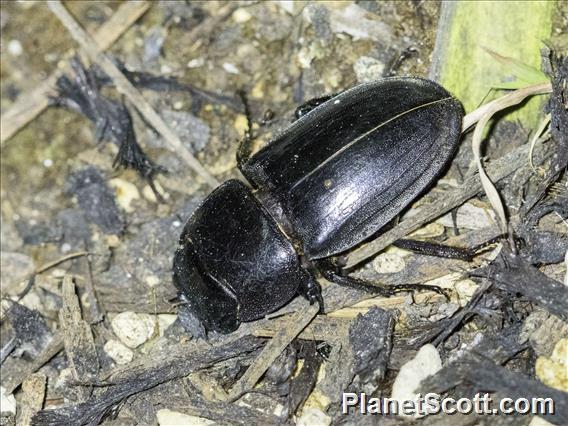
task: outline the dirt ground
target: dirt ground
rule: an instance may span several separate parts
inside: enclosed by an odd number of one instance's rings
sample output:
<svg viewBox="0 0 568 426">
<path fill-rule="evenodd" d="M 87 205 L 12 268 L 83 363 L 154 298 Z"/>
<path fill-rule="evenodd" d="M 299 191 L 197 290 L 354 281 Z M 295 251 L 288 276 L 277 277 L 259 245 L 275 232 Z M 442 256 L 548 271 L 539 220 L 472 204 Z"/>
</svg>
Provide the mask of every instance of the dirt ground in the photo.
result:
<svg viewBox="0 0 568 426">
<path fill-rule="evenodd" d="M 510 378 L 514 391 L 494 382 L 487 390 L 502 398 L 523 388 L 555 396 L 562 416 L 550 420 L 556 425 L 568 420 L 566 347 L 568 334 L 565 290 L 557 286 L 566 283 L 566 216 L 560 216 L 568 204 L 562 166 L 545 194 L 550 210 L 531 223 L 539 234 L 526 231 L 518 203 L 540 187 L 528 184 L 531 173 L 527 166 L 504 179 L 499 186 L 533 258 L 542 246 L 542 261 L 516 265 L 520 280 L 529 276 L 549 284 L 552 289 L 545 297 L 494 285 L 488 288 L 483 273 L 504 273 L 498 261 L 501 248 L 493 246 L 472 262 L 417 255 L 392 247 L 355 269 L 355 276 L 392 285 L 399 282 L 436 285 L 452 291 L 449 300 L 434 292 L 403 293 L 388 299 L 323 282 L 326 310 L 283 352 L 254 391 L 230 400 L 230 392 L 273 335 L 286 325 L 285 317 L 244 325 L 234 337 L 212 336 L 210 342 L 195 341 L 176 317 L 178 306 L 171 276 L 173 256 L 185 221 L 211 189 L 146 121 L 131 103 L 99 74 L 100 95 L 130 110 L 136 140 L 151 164 L 161 169 L 149 176 L 132 168 L 114 166 L 120 147 L 108 137 L 113 132 L 67 107 L 54 87 L 49 93 L 50 105 L 2 144 L 1 163 L 2 339 L 2 424 L 28 424 L 37 411 L 64 407 L 53 416 L 36 417 L 39 424 L 208 424 L 206 419 L 221 424 L 305 424 L 376 423 L 376 418 L 342 416 L 338 399 L 345 390 L 390 396 L 399 371 L 426 343 L 434 343 L 424 371 L 441 371 L 465 353 L 476 355 L 461 361 L 466 375 L 487 357 L 494 375 L 518 374 L 531 383 Z M 441 4 L 433 1 L 277 2 L 154 2 L 106 51 L 124 71 L 151 74 L 154 83 L 138 86 L 144 97 L 216 181 L 242 177 L 236 167 L 236 151 L 248 128 L 241 92 L 247 96 L 253 122 L 254 147 L 258 149 L 292 121 L 296 107 L 307 100 L 381 78 L 393 76 L 428 76 Z M 45 103 L 45 95 L 30 95 L 54 72 L 74 78 L 68 62 L 80 51 L 72 37 L 43 1 L 1 2 L 0 78 L 2 119 L 24 97 Z M 496 218 L 486 197 L 479 195 L 416 232 L 415 237 L 472 246 L 495 231 Z M 411 219 L 414 208 L 437 202 L 467 181 L 473 159 L 468 146 L 433 190 L 420 199 L 403 217 Z M 119 2 L 66 2 L 71 15 L 91 34 L 124 5 Z M 553 140 L 534 149 L 543 171 L 567 150 Z M 375 341 L 361 343 L 353 334 L 371 329 L 384 340 L 370 358 L 373 372 L 358 367 Z M 424 424 L 487 423 L 487 418 L 461 416 L 420 420 Z M 530 416 L 501 416 L 489 424 L 533 424 Z M 460 381 L 459 391 L 469 396 L 482 386 L 472 378 Z M 530 129 L 500 128 L 496 133 L 527 137 Z M 566 8 L 560 6 L 554 23 L 565 33 Z M 441 393 L 449 391 L 447 376 L 430 385 Z M 282 310 L 282 314 L 303 309 L 300 297 Z M 386 416 L 380 422 L 396 424 L 407 422 L 403 417 Z M 78 56 L 87 69 L 92 62 L 82 51 Z M 512 143 L 501 150 L 514 149 L 520 144 Z"/>
</svg>

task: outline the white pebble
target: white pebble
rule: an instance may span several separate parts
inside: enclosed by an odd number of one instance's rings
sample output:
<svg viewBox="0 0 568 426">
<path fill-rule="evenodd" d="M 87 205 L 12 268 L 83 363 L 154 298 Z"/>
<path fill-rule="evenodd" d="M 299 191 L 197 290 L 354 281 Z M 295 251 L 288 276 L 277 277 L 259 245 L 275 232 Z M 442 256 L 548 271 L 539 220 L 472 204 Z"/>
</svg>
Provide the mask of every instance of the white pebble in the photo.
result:
<svg viewBox="0 0 568 426">
<path fill-rule="evenodd" d="M 376 272 L 381 273 L 394 273 L 402 271 L 406 265 L 404 260 L 402 256 L 396 253 L 391 253 L 387 252 L 379 255 L 374 259 L 372 265 Z"/>
<path fill-rule="evenodd" d="M 10 40 L 8 44 L 7 49 L 9 53 L 13 56 L 20 56 L 23 52 L 23 48 L 19 40 Z"/>
<path fill-rule="evenodd" d="M 205 59 L 202 57 L 198 58 L 196 58 L 189 61 L 186 66 L 188 67 L 186 68 L 197 68 L 202 67 L 205 63 Z"/>
<path fill-rule="evenodd" d="M 112 328 L 116 336 L 127 346 L 131 348 L 136 348 L 148 340 L 154 334 L 155 326 L 155 322 L 152 316 L 142 313 L 138 314 L 134 312 L 128 311 L 118 314 L 111 322 Z"/>
<path fill-rule="evenodd" d="M 205 418 L 193 416 L 178 412 L 167 409 L 161 409 L 156 412 L 159 425 L 176 426 L 183 426 L 187 425 L 198 426 L 215 424 L 215 422 Z"/>
<path fill-rule="evenodd" d="M 118 341 L 116 340 L 109 340 L 104 346 L 104 350 L 107 354 L 110 357 L 118 364 L 122 365 L 127 364 L 132 361 L 134 355 L 133 351 Z"/>
<path fill-rule="evenodd" d="M 159 335 L 163 336 L 166 329 L 172 325 L 175 321 L 177 319 L 177 315 L 173 314 L 160 314 L 158 315 Z"/>
<path fill-rule="evenodd" d="M 14 394 L 6 394 L 6 391 L 4 387 L 0 387 L 1 401 L 0 405 L 1 407 L 1 411 L 3 412 L 10 413 L 15 415 L 16 413 L 16 401 L 13 395 Z"/>
<path fill-rule="evenodd" d="M 109 180 L 109 185 L 115 189 L 116 196 L 116 200 L 118 204 L 124 211 L 128 213 L 132 213 L 135 209 L 132 203 L 135 200 L 140 199 L 140 193 L 137 187 L 132 183 L 122 179 L 116 178 Z"/>
<path fill-rule="evenodd" d="M 468 202 L 458 208 L 456 216 L 456 224 L 458 228 L 474 229 L 481 229 L 496 223 L 495 215 L 490 208 L 482 208 L 470 202 Z M 447 227 L 453 227 L 454 223 L 450 212 L 437 220 L 437 222 Z"/>
<path fill-rule="evenodd" d="M 436 348 L 431 344 L 426 344 L 420 348 L 415 357 L 402 366 L 393 384 L 391 398 L 401 402 L 407 400 L 417 400 L 418 388 L 422 380 L 429 376 L 434 374 L 442 368 L 441 358 Z"/>
<path fill-rule="evenodd" d="M 382 78 L 384 72 L 385 66 L 382 62 L 374 58 L 366 56 L 361 56 L 363 57 L 358 58 L 353 67 L 359 83 L 364 83 L 376 80 Z"/>
<path fill-rule="evenodd" d="M 151 287 L 154 287 L 160 283 L 160 278 L 155 275 L 150 275 L 145 278 L 145 280 L 146 284 Z"/>
<path fill-rule="evenodd" d="M 44 159 L 42 163 L 44 167 L 49 168 L 53 166 L 53 160 L 48 158 L 49 159 Z"/>
<path fill-rule="evenodd" d="M 235 22 L 241 24 L 246 22 L 250 20 L 252 16 L 251 16 L 249 12 L 243 8 L 239 8 L 233 13 L 232 17 Z"/>
<path fill-rule="evenodd" d="M 322 411 L 316 408 L 308 407 L 302 411 L 301 417 L 298 419 L 297 426 L 310 426 L 314 425 L 323 426 L 327 426 L 331 424 L 331 418 Z"/>
<path fill-rule="evenodd" d="M 230 63 L 223 63 L 223 69 L 227 72 L 233 74 L 239 74 L 239 70 L 234 64 Z"/>
</svg>

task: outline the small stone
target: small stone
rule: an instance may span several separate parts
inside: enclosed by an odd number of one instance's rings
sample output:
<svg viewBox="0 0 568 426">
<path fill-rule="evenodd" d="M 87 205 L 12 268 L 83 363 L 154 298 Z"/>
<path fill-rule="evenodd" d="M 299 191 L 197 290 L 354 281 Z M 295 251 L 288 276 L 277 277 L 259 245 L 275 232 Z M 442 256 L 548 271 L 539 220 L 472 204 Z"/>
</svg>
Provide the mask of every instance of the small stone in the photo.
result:
<svg viewBox="0 0 568 426">
<path fill-rule="evenodd" d="M 199 152 L 205 147 L 209 140 L 210 132 L 209 126 L 201 119 L 183 110 L 161 110 L 160 114 L 175 134 L 177 134 L 185 146 L 193 153 Z M 157 148 L 166 148 L 167 146 L 161 138 L 155 138 L 149 130 L 148 135 L 152 137 L 150 144 Z"/>
<path fill-rule="evenodd" d="M 312 24 L 316 38 L 323 39 L 328 39 L 332 37 L 332 32 L 330 27 L 329 18 L 329 9 L 325 5 L 314 3 L 310 3 L 304 10 L 303 14 L 305 19 Z"/>
<path fill-rule="evenodd" d="M 353 67 L 359 83 L 365 83 L 377 80 L 382 78 L 385 69 L 385 65 L 380 61 L 374 58 L 366 56 L 361 56 L 363 57 L 358 58 Z"/>
<path fill-rule="evenodd" d="M 36 291 L 30 291 L 18 302 L 30 310 L 34 310 L 40 312 L 45 308 L 45 300 L 41 300 L 39 296 Z"/>
<path fill-rule="evenodd" d="M 125 212 L 130 213 L 134 212 L 135 209 L 132 203 L 135 200 L 140 199 L 140 194 L 137 187 L 130 182 L 117 178 L 109 180 L 109 185 L 116 190 L 116 200 L 118 204 Z"/>
<path fill-rule="evenodd" d="M 68 380 L 72 380 L 73 376 L 73 373 L 71 368 L 62 368 L 61 370 L 57 372 L 57 376 L 53 382 L 53 389 L 56 391 L 60 392 L 64 390 L 67 386 L 67 382 Z"/>
<path fill-rule="evenodd" d="M 158 316 L 159 336 L 163 336 L 165 331 L 174 323 L 177 318 L 177 315 L 173 314 L 159 314 Z"/>
<path fill-rule="evenodd" d="M 535 369 L 537 377 L 544 383 L 549 386 L 564 392 L 568 392 L 568 338 L 563 338 L 556 343 L 554 350 L 550 358 L 544 357 L 537 358 Z"/>
<path fill-rule="evenodd" d="M 97 225 L 104 234 L 120 234 L 124 229 L 125 223 L 122 217 L 116 201 L 115 192 L 109 186 L 105 174 L 94 166 L 88 166 L 70 175 L 68 179 L 67 191 L 76 197 L 79 206 L 86 216 L 87 220 Z"/>
<path fill-rule="evenodd" d="M 5 413 L 10 413 L 14 415 L 16 414 L 16 402 L 15 398 L 12 393 L 7 395 L 4 387 L 0 387 L 0 394 L 1 400 L 0 407 L 0 412 Z"/>
<path fill-rule="evenodd" d="M 55 62 L 59 59 L 59 55 L 56 53 L 51 52 L 44 55 L 44 60 L 49 63 L 51 63 Z"/>
<path fill-rule="evenodd" d="M 156 415 L 158 420 L 158 425 L 169 426 L 183 426 L 187 425 L 198 426 L 215 424 L 215 422 L 205 418 L 189 415 L 167 409 L 162 409 L 157 411 Z"/>
<path fill-rule="evenodd" d="M 301 48 L 298 53 L 297 57 L 300 67 L 306 69 L 310 68 L 311 64 L 314 59 L 320 59 L 326 56 L 326 50 L 323 44 L 320 40 L 316 40 L 308 45 Z"/>
<path fill-rule="evenodd" d="M 282 9 L 286 12 L 291 15 L 295 15 L 295 7 L 298 2 L 294 0 L 277 0 L 275 3 Z M 301 3 L 300 6 L 302 6 Z"/>
<path fill-rule="evenodd" d="M 491 209 L 477 206 L 471 202 L 468 202 L 458 208 L 455 221 L 458 228 L 471 229 L 481 229 L 496 223 L 495 215 Z M 451 212 L 439 218 L 436 222 L 450 228 L 454 227 Z"/>
<path fill-rule="evenodd" d="M 111 359 L 115 362 L 120 365 L 127 364 L 132 361 L 134 355 L 133 351 L 118 341 L 116 340 L 109 340 L 104 346 L 104 350 Z"/>
<path fill-rule="evenodd" d="M 202 57 L 198 58 L 196 58 L 189 61 L 186 66 L 188 67 L 186 68 L 197 68 L 201 67 L 205 65 L 205 59 Z"/>
<path fill-rule="evenodd" d="M 12 40 L 8 42 L 7 50 L 10 55 L 15 56 L 20 56 L 23 52 L 23 48 L 19 40 Z"/>
<path fill-rule="evenodd" d="M 239 135 L 243 135 L 248 129 L 248 124 L 246 116 L 244 114 L 241 114 L 237 115 L 234 121 L 234 127 Z"/>
<path fill-rule="evenodd" d="M 432 238 L 440 236 L 444 234 L 445 230 L 444 226 L 438 223 L 434 222 L 422 227 L 419 229 L 411 233 L 410 236 L 412 238 L 416 237 L 423 238 Z"/>
<path fill-rule="evenodd" d="M 524 343 L 528 340 L 531 346 L 537 355 L 543 357 L 550 357 L 554 350 L 556 342 L 568 338 L 568 324 L 561 319 L 544 311 L 537 310 L 529 315 L 524 322 L 519 340 Z"/>
<path fill-rule="evenodd" d="M 0 287 L 2 291 L 2 294 L 10 294 L 19 289 L 18 284 L 27 279 L 34 271 L 35 267 L 32 258 L 22 253 L 0 251 Z"/>
<path fill-rule="evenodd" d="M 146 284 L 151 287 L 154 287 L 160 283 L 160 278 L 154 275 L 150 275 L 145 278 L 145 280 Z"/>
<path fill-rule="evenodd" d="M 116 336 L 127 346 L 131 348 L 136 348 L 148 340 L 154 334 L 155 328 L 155 321 L 153 317 L 147 314 L 142 313 L 138 314 L 134 312 L 129 311 L 118 314 L 111 322 L 112 328 Z"/>
<path fill-rule="evenodd" d="M 231 74 L 239 74 L 240 72 L 236 65 L 231 63 L 223 63 L 223 69 L 227 72 Z"/>
<path fill-rule="evenodd" d="M 535 416 L 534 416 L 528 426 L 553 426 L 553 424 L 547 421 L 541 417 Z"/>
<path fill-rule="evenodd" d="M 331 418 L 322 411 L 316 408 L 308 407 L 302 411 L 301 415 L 297 422 L 297 426 L 310 426 L 314 425 L 323 426 L 327 426 L 331 424 Z"/>
<path fill-rule="evenodd" d="M 263 80 L 259 80 L 259 81 L 252 89 L 250 93 L 250 97 L 256 99 L 263 99 L 265 95 L 265 81 Z"/>
<path fill-rule="evenodd" d="M 108 247 L 113 248 L 117 248 L 119 245 L 120 247 L 121 242 L 120 238 L 116 235 L 106 235 L 105 237 L 105 241 Z"/>
<path fill-rule="evenodd" d="M 240 24 L 245 23 L 251 19 L 251 15 L 250 14 L 247 10 L 243 8 L 239 8 L 233 13 L 232 17 L 235 22 Z"/>
<path fill-rule="evenodd" d="M 417 390 L 422 380 L 429 376 L 434 374 L 442 368 L 442 364 L 440 356 L 436 348 L 431 344 L 427 344 L 422 346 L 414 358 L 402 366 L 393 384 L 391 398 L 401 402 L 407 400 L 416 400 L 418 395 Z"/>
<path fill-rule="evenodd" d="M 468 279 L 458 280 L 454 285 L 454 288 L 457 293 L 458 297 L 458 301 L 461 306 L 465 306 L 469 301 L 479 286 L 472 280 Z"/>
<path fill-rule="evenodd" d="M 330 7 L 330 22 L 331 30 L 335 33 L 345 33 L 352 37 L 355 41 L 361 39 L 368 39 L 381 42 L 386 45 L 390 43 L 394 35 L 391 27 L 380 20 L 380 17 L 374 14 L 368 13 L 365 9 L 353 2 L 328 2 L 335 7 Z"/>
<path fill-rule="evenodd" d="M 373 260 L 372 265 L 376 272 L 381 273 L 394 273 L 402 271 L 406 265 L 404 260 L 402 256 L 398 253 L 394 253 L 386 252 L 379 255 Z"/>
</svg>

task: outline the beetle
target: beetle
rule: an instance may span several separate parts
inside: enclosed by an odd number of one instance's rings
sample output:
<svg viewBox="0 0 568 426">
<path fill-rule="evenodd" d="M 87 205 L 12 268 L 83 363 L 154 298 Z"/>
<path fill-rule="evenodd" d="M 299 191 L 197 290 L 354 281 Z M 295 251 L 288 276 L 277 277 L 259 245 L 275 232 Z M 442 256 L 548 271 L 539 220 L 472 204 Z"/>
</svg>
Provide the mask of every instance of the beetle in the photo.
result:
<svg viewBox="0 0 568 426">
<path fill-rule="evenodd" d="M 316 278 L 319 273 L 330 281 L 352 286 L 366 286 L 362 281 L 342 274 L 335 259 L 376 234 L 435 181 L 451 160 L 459 143 L 463 113 L 461 103 L 437 83 L 419 78 L 400 77 L 383 79 L 359 85 L 326 99 L 322 98 L 299 109 L 300 117 L 253 156 L 243 147 L 239 148 L 238 167 L 251 186 L 237 180 L 229 180 L 217 187 L 190 216 L 180 236 L 180 245 L 174 256 L 173 279 L 181 299 L 207 330 L 228 333 L 234 331 L 240 323 L 259 319 L 285 305 L 298 294 L 302 294 L 312 303 L 322 303 L 321 290 Z M 386 295 L 412 288 L 411 284 L 380 290 Z"/>
</svg>

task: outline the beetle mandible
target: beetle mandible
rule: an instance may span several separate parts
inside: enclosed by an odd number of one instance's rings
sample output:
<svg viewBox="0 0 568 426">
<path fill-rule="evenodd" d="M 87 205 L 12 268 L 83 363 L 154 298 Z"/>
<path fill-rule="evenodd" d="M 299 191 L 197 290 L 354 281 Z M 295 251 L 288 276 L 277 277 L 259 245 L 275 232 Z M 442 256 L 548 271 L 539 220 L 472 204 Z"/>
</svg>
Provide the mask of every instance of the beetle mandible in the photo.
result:
<svg viewBox="0 0 568 426">
<path fill-rule="evenodd" d="M 346 252 L 375 234 L 432 184 L 451 160 L 459 142 L 463 110 L 460 102 L 437 83 L 419 78 L 387 78 L 354 87 L 335 96 L 306 112 L 266 146 L 252 156 L 241 154 L 237 164 L 252 188 L 237 180 L 226 181 L 213 191 L 188 219 L 180 238 L 180 245 L 174 257 L 174 281 L 181 298 L 206 329 L 226 333 L 233 331 L 243 322 L 259 319 L 288 303 L 295 295 L 302 294 L 312 303 L 322 303 L 320 287 L 316 279 L 317 274 L 344 285 L 365 284 L 356 279 L 341 275 L 330 258 Z M 402 286 L 382 290 L 387 295 L 413 286 Z"/>
</svg>

